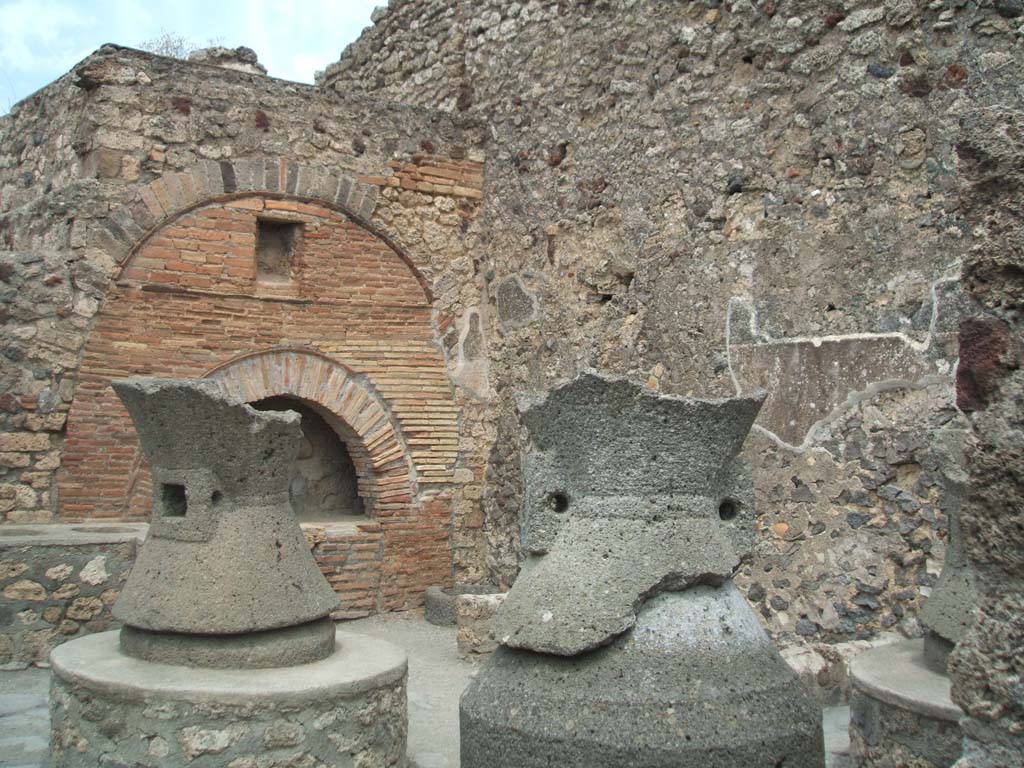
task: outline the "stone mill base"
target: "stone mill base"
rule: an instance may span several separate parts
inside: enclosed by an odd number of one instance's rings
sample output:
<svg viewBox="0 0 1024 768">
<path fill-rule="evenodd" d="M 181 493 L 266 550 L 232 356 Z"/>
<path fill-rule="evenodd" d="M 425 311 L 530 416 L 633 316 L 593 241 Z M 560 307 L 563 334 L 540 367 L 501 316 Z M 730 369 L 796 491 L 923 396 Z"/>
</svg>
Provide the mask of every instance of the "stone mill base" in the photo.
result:
<svg viewBox="0 0 1024 768">
<path fill-rule="evenodd" d="M 951 701 L 949 677 L 930 670 L 925 664 L 923 640 L 913 640 L 877 648 L 854 657 L 850 665 L 851 753 L 857 768 L 896 768 L 900 766 L 919 768 L 950 768 L 961 753 L 961 732 L 958 722 L 963 712 Z"/>
<path fill-rule="evenodd" d="M 196 669 L 148 662 L 128 657 L 120 651 L 117 631 L 97 634 L 62 645 L 51 653 L 51 752 L 53 767 L 140 766 L 223 766 L 233 768 L 314 768 L 325 766 L 406 767 L 407 714 L 406 691 L 407 662 L 404 650 L 380 640 L 338 631 L 336 652 L 322 661 L 291 667 L 245 670 Z"/>
</svg>

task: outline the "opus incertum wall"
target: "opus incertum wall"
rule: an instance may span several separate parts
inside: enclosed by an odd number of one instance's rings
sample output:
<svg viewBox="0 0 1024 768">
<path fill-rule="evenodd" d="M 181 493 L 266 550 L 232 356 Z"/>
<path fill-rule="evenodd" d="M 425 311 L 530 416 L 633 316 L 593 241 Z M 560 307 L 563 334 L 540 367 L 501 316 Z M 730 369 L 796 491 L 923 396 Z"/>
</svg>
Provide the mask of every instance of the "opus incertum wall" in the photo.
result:
<svg viewBox="0 0 1024 768">
<path fill-rule="evenodd" d="M 212 378 L 236 399 L 247 403 L 284 395 L 315 409 L 335 431 L 353 459 L 366 519 L 307 524 L 307 535 L 321 568 L 342 599 L 341 617 L 418 605 L 427 586 L 451 580 L 451 484 L 458 413 L 431 320 L 432 298 L 421 275 L 402 252 L 364 222 L 373 207 L 372 190 L 338 177 L 319 179 L 323 200 L 277 193 L 289 183 L 283 170 L 274 189 L 220 194 L 182 206 L 137 241 L 103 307 L 84 350 L 59 481 L 60 515 L 65 520 L 101 519 L 148 520 L 151 504 L 151 480 L 129 417 L 109 386 L 112 379 L 140 376 Z M 173 192 L 194 194 L 201 181 L 188 177 L 140 193 L 168 211 L 174 208 Z"/>
</svg>

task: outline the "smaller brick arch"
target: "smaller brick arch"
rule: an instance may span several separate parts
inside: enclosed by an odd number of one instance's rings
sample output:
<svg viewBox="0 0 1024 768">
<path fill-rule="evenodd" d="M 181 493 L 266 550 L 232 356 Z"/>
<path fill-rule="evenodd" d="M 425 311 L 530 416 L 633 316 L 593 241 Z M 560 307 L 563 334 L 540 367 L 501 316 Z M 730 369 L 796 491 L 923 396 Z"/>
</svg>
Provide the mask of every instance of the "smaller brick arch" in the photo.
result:
<svg viewBox="0 0 1024 768">
<path fill-rule="evenodd" d="M 239 356 L 214 368 L 204 376 L 217 382 L 227 395 L 239 402 L 253 402 L 276 396 L 294 397 L 312 406 L 325 417 L 348 447 L 359 481 L 359 493 L 368 504 L 368 513 L 375 511 L 378 503 L 385 503 L 396 496 L 411 498 L 418 492 L 414 467 L 401 431 L 384 402 L 368 379 L 354 372 L 344 364 L 311 350 L 289 348 L 264 350 Z"/>
</svg>

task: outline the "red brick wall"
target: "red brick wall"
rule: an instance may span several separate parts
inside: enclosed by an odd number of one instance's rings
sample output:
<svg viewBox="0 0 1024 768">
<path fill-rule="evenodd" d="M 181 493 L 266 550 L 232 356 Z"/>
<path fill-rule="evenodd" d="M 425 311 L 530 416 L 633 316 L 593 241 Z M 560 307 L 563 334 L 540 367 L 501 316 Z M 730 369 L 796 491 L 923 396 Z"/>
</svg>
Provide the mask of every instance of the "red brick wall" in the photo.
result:
<svg viewBox="0 0 1024 768">
<path fill-rule="evenodd" d="M 455 161 L 428 155 L 414 155 L 411 162 L 390 161 L 388 165 L 392 172 L 391 176 L 360 176 L 360 181 L 378 186 L 388 186 L 422 193 L 466 198 L 470 200 L 482 200 L 483 164 L 470 161 Z"/>
<path fill-rule="evenodd" d="M 312 203 L 250 195 L 206 205 L 181 216 L 148 237 L 130 258 L 100 314 L 84 351 L 59 480 L 59 508 L 63 519 L 143 519 L 149 515 L 149 479 L 130 420 L 108 384 L 112 379 L 135 375 L 194 377 L 213 375 L 241 400 L 288 393 L 336 415 L 335 425 L 353 457 L 372 519 L 366 525 L 334 529 L 315 549 L 325 573 L 343 596 L 347 615 L 418 605 L 427 586 L 451 581 L 450 488 L 457 449 L 457 411 L 431 322 L 431 302 L 421 278 L 387 242 L 337 212 Z M 255 257 L 257 218 L 303 222 L 305 236 L 296 251 L 292 280 L 286 284 L 257 281 Z"/>
</svg>

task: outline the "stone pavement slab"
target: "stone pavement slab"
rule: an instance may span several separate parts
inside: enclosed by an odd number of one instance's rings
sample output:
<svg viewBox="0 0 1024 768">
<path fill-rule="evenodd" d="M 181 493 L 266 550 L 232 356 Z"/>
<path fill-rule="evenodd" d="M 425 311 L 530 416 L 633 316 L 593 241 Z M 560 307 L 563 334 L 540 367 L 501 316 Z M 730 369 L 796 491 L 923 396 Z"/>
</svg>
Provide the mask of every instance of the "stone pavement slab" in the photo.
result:
<svg viewBox="0 0 1024 768">
<path fill-rule="evenodd" d="M 0 768 L 36 768 L 45 765 L 48 750 L 49 728 L 48 696 L 49 670 L 45 669 L 31 668 L 26 670 L 0 672 Z"/>
</svg>

